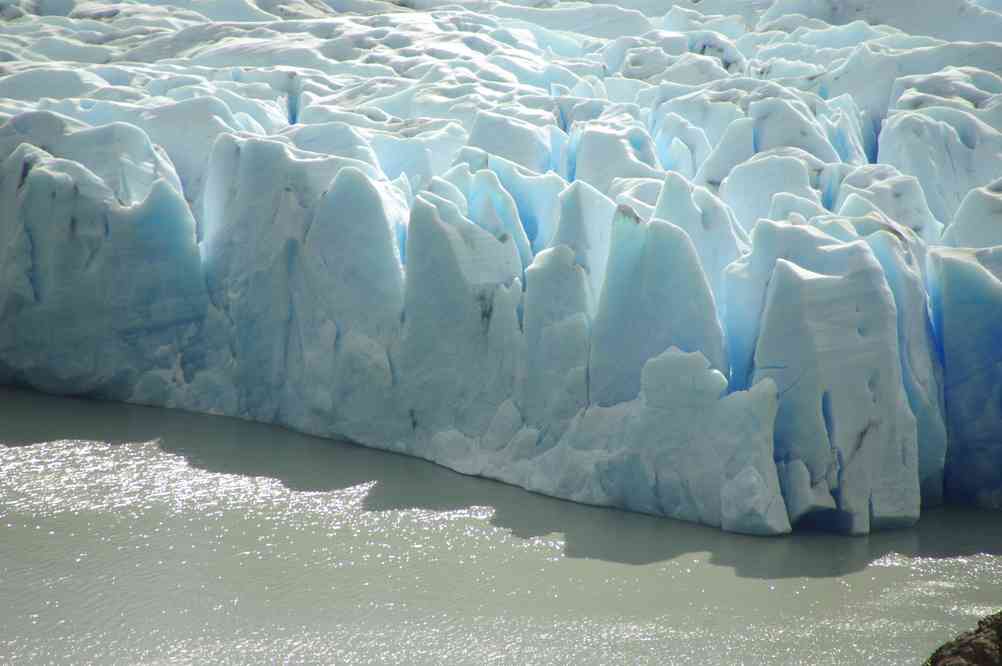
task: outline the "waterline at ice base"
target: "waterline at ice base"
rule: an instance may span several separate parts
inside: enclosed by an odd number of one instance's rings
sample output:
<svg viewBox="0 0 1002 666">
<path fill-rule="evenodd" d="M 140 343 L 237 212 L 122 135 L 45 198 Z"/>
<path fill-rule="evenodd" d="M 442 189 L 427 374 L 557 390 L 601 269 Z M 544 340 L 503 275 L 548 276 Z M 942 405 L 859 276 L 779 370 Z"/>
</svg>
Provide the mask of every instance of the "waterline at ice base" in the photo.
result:
<svg viewBox="0 0 1002 666">
<path fill-rule="evenodd" d="M 0 0 L 0 383 L 45 391 L 240 417 L 425 458 L 465 474 L 494 478 L 554 497 L 677 518 L 746 534 L 777 535 L 805 526 L 856 535 L 915 524 L 923 507 L 955 502 L 1002 509 L 1002 42 L 1002 4 L 989 0 L 945 0 L 917 13 L 909 2 L 778 0 L 560 2 L 321 0 L 184 0 L 106 3 L 47 0 Z"/>
</svg>

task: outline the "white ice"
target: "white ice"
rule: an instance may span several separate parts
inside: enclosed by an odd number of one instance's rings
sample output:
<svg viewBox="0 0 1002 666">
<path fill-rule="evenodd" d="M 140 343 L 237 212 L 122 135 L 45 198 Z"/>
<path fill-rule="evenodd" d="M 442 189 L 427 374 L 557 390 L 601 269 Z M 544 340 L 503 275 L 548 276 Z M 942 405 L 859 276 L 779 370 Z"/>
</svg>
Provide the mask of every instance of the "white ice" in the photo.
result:
<svg viewBox="0 0 1002 666">
<path fill-rule="evenodd" d="M 427 458 L 461 472 L 491 477 L 559 497 L 685 519 L 748 534 L 781 534 L 803 524 L 855 534 L 916 522 L 922 507 L 956 500 L 1002 509 L 1002 5 L 995 1 L 945 0 L 917 11 L 905 0 L 706 0 L 591 2 L 547 0 L 154 0 L 0 0 L 0 381 L 45 390 L 244 417 Z"/>
</svg>

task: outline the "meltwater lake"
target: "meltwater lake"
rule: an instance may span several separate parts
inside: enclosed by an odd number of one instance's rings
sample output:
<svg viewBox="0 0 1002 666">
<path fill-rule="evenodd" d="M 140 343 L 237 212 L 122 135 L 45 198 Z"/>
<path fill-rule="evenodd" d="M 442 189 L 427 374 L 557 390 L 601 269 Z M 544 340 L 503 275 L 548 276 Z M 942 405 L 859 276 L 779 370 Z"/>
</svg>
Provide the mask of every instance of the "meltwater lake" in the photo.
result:
<svg viewBox="0 0 1002 666">
<path fill-rule="evenodd" d="M 553 500 L 497 483 L 458 475 L 426 462 L 237 420 L 133 406 L 61 398 L 0 389 L 0 663 L 339 663 L 442 663 L 877 664 L 919 663 L 944 641 L 1002 607 L 1002 514 L 954 508 L 927 511 L 917 528 L 854 538 L 813 533 L 772 539 L 736 536 L 696 525 Z"/>
</svg>

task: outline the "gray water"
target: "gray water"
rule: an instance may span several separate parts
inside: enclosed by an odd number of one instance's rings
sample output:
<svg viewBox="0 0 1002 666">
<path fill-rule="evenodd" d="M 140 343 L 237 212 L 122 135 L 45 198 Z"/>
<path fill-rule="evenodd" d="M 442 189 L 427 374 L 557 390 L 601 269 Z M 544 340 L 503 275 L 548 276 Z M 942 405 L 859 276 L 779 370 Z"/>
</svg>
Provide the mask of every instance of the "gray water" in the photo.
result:
<svg viewBox="0 0 1002 666">
<path fill-rule="evenodd" d="M 461 476 L 422 461 L 230 419 L 0 390 L 0 663 L 621 663 L 878 664 L 919 663 L 939 644 L 1002 606 L 1002 514 L 956 509 L 930 511 L 914 529 L 854 538 L 817 534 L 767 539 L 737 536 L 694 525 L 548 499 L 493 482 Z"/>
</svg>

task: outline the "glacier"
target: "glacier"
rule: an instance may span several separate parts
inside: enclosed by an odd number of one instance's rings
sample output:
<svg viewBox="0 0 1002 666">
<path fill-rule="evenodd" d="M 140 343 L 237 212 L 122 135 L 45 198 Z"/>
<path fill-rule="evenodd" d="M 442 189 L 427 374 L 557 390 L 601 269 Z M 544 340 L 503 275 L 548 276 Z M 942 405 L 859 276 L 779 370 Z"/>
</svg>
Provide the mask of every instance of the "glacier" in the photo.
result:
<svg viewBox="0 0 1002 666">
<path fill-rule="evenodd" d="M 853 535 L 914 524 L 924 507 L 958 501 L 1002 510 L 1002 3 L 949 0 L 921 13 L 902 0 L 621 0 L 613 4 L 572 0 L 119 0 L 0 0 L 0 384 L 246 418 L 425 458 L 465 474 L 486 476 L 552 496 L 693 521 L 739 533 L 774 535 L 809 526 Z"/>
</svg>

